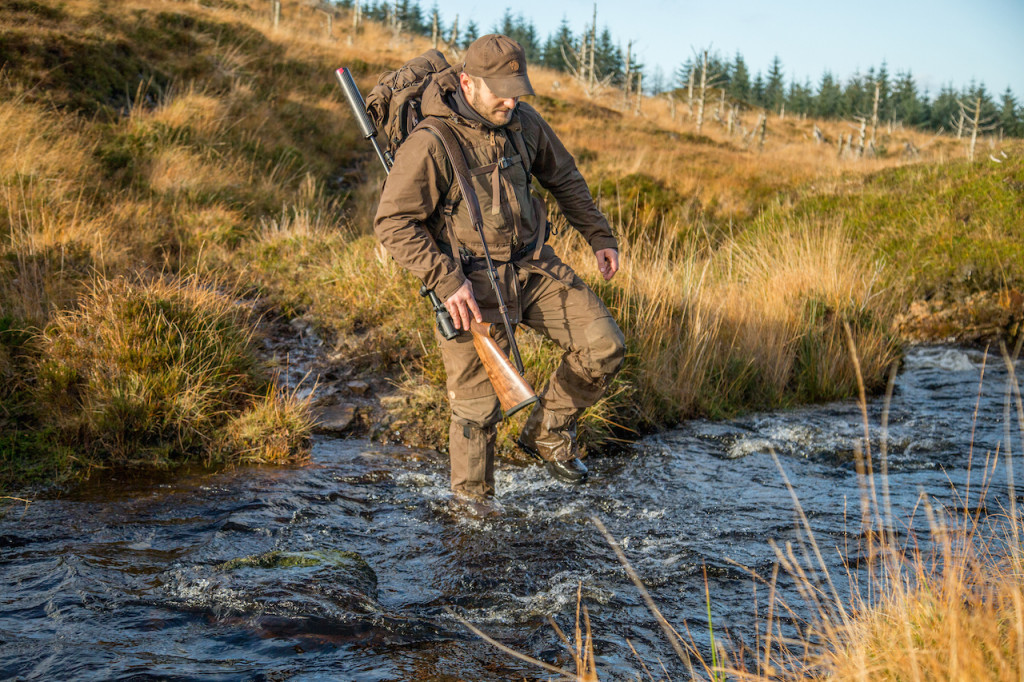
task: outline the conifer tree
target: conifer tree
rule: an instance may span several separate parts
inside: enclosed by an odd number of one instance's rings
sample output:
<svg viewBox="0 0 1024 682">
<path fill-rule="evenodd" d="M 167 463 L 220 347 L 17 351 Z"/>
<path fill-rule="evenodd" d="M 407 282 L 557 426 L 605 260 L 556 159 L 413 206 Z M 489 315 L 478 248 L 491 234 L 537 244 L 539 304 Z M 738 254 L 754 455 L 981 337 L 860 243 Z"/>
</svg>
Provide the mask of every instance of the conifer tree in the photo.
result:
<svg viewBox="0 0 1024 682">
<path fill-rule="evenodd" d="M 595 69 L 601 78 L 611 77 L 611 83 L 622 84 L 624 64 L 621 52 L 618 47 L 614 44 L 610 30 L 606 26 L 597 40 L 595 51 Z M 635 73 L 640 73 L 642 66 L 634 64 Z"/>
<path fill-rule="evenodd" d="M 691 75 L 696 67 L 693 59 L 691 56 L 677 68 L 675 73 L 676 79 L 676 87 L 682 89 L 688 88 L 691 76 Z"/>
<path fill-rule="evenodd" d="M 1007 88 L 1001 97 L 1001 103 L 998 121 L 1005 135 L 1019 137 L 1024 135 L 1024 129 L 1021 124 L 1021 114 L 1017 101 L 1009 87 Z"/>
<path fill-rule="evenodd" d="M 873 99 L 874 89 L 873 81 L 874 77 L 873 69 L 869 69 L 868 75 L 856 74 L 849 79 L 843 91 L 839 114 L 841 116 L 866 116 L 870 114 Z"/>
<path fill-rule="evenodd" d="M 465 49 L 480 36 L 478 27 L 475 21 L 471 20 L 468 24 L 464 33 L 462 44 L 463 49 Z"/>
<path fill-rule="evenodd" d="M 514 17 L 507 7 L 500 23 L 494 27 L 493 32 L 503 34 L 516 40 L 523 48 L 528 62 L 539 62 L 543 54 L 538 39 L 536 29 L 531 21 L 526 20 L 521 13 Z"/>
<path fill-rule="evenodd" d="M 959 95 L 950 83 L 942 87 L 931 106 L 931 115 L 929 123 L 932 129 L 943 129 L 948 131 L 953 127 L 960 112 Z"/>
<path fill-rule="evenodd" d="M 567 71 L 565 56 L 571 53 L 574 43 L 574 38 L 567 18 L 563 16 L 561 23 L 557 32 L 549 36 L 542 51 L 541 61 L 546 67 L 562 71 Z"/>
<path fill-rule="evenodd" d="M 762 108 L 767 106 L 766 95 L 766 89 L 764 80 L 760 71 L 755 76 L 751 89 L 751 95 L 752 103 L 756 106 Z"/>
<path fill-rule="evenodd" d="M 892 116 L 892 110 L 890 102 L 891 92 L 891 85 L 886 62 L 884 59 L 875 77 L 875 82 L 879 87 L 879 106 L 878 113 L 881 120 L 889 120 Z"/>
<path fill-rule="evenodd" d="M 994 121 L 998 119 L 999 115 L 999 110 L 991 95 L 989 94 L 985 85 L 983 82 L 977 84 L 972 80 L 969 86 L 960 99 L 965 102 L 974 102 L 980 99 L 981 103 L 980 118 L 981 121 Z"/>
<path fill-rule="evenodd" d="M 785 100 L 785 91 L 784 76 L 780 58 L 776 55 L 773 60 L 768 73 L 767 81 L 764 87 L 764 106 L 777 113 L 780 109 Z"/>
<path fill-rule="evenodd" d="M 890 103 L 890 116 L 910 126 L 916 126 L 926 122 L 924 108 L 919 97 L 916 84 L 911 73 L 908 71 L 897 75 L 895 86 Z"/>
<path fill-rule="evenodd" d="M 786 111 L 798 114 L 810 114 L 812 111 L 812 89 L 809 80 L 804 84 L 800 84 L 794 81 L 790 84 L 788 93 L 785 99 Z"/>
<path fill-rule="evenodd" d="M 815 101 L 814 113 L 818 116 L 824 118 L 835 118 L 841 116 L 841 102 L 842 94 L 840 86 L 830 71 L 826 70 L 823 74 L 818 88 L 818 92 Z"/>
<path fill-rule="evenodd" d="M 749 102 L 751 94 L 750 76 L 744 60 L 741 54 L 738 51 L 735 56 L 733 64 L 730 70 L 730 76 L 728 90 L 729 96 L 736 100 L 743 102 Z"/>
</svg>

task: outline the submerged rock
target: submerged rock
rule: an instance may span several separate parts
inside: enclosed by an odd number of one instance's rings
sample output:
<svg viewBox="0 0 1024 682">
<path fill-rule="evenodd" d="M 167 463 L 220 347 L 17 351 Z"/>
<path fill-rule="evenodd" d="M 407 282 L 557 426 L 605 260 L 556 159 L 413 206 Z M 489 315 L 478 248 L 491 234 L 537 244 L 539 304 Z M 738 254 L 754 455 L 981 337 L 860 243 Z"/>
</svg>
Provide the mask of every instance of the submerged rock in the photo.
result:
<svg viewBox="0 0 1024 682">
<path fill-rule="evenodd" d="M 310 632 L 336 631 L 354 627 L 368 615 L 378 613 L 376 574 L 366 561 L 356 552 L 333 550 L 319 550 L 308 552 L 272 551 L 260 554 L 235 558 L 215 565 L 183 567 L 170 571 L 164 589 L 167 604 L 184 610 L 206 612 L 219 619 L 240 619 L 254 626 Z"/>
</svg>

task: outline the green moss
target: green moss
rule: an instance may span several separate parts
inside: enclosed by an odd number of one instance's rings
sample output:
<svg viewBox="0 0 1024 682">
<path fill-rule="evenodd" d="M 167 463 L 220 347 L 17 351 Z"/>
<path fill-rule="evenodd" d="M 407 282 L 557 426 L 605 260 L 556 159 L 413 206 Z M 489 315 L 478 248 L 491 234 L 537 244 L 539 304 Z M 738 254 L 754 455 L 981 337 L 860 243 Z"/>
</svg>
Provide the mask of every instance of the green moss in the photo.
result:
<svg viewBox="0 0 1024 682">
<path fill-rule="evenodd" d="M 320 559 L 309 554 L 283 552 L 279 551 L 272 551 L 263 554 L 233 559 L 218 565 L 218 570 L 230 571 L 242 568 L 277 569 L 317 566 L 323 563 Z"/>
<path fill-rule="evenodd" d="M 372 570 L 363 558 L 355 552 L 335 550 L 323 550 L 308 552 L 288 552 L 275 550 L 261 554 L 233 559 L 217 565 L 217 569 L 223 571 L 231 571 L 246 568 L 251 568 L 273 570 L 278 569 L 285 570 L 293 568 L 305 568 L 319 566 L 344 567 L 350 566 L 373 575 Z"/>
</svg>

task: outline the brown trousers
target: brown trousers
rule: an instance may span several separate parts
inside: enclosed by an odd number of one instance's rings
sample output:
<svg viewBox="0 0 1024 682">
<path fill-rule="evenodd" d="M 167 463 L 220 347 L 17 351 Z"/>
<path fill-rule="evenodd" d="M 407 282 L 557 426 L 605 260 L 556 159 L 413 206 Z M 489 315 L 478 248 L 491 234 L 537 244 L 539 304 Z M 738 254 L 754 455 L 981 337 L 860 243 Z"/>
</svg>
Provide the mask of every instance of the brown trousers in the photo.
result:
<svg viewBox="0 0 1024 682">
<path fill-rule="evenodd" d="M 513 324 L 518 322 L 550 338 L 564 350 L 560 365 L 554 371 L 540 396 L 540 403 L 532 409 L 546 410 L 568 420 L 573 419 L 599 399 L 622 364 L 625 353 L 624 336 L 606 307 L 587 285 L 576 276 L 561 281 L 525 268 L 514 267 L 506 300 Z M 457 492 L 480 496 L 494 495 L 494 454 L 497 424 L 501 421 L 500 406 L 468 333 L 462 333 L 452 340 L 445 340 L 437 334 L 447 375 L 447 388 L 452 414 L 449 445 L 451 466 L 451 487 Z M 508 342 L 503 326 L 495 332 L 497 342 L 508 352 Z M 475 284 L 478 300 L 491 298 Z"/>
</svg>

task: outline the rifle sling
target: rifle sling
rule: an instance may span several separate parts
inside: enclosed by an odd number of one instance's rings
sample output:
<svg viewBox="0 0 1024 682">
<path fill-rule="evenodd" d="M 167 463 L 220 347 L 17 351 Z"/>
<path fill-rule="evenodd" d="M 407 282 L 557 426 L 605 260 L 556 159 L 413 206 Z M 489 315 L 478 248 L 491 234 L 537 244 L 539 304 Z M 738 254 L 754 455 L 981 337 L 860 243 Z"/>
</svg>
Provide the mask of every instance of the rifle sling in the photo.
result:
<svg viewBox="0 0 1024 682">
<path fill-rule="evenodd" d="M 425 127 L 435 134 L 441 142 L 452 165 L 456 180 L 470 213 L 471 219 L 479 234 L 492 284 L 499 306 L 499 310 L 506 330 L 513 358 L 521 376 L 524 370 L 505 302 L 497 282 L 496 275 L 484 235 L 483 219 L 478 197 L 468 180 L 469 170 L 463 151 L 453 133 L 443 121 L 435 117 L 428 117 L 419 124 Z M 457 243 L 451 217 L 446 210 L 446 220 L 453 249 Z M 460 258 L 456 260 L 461 271 Z"/>
</svg>

